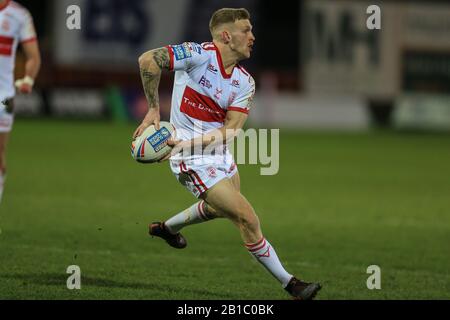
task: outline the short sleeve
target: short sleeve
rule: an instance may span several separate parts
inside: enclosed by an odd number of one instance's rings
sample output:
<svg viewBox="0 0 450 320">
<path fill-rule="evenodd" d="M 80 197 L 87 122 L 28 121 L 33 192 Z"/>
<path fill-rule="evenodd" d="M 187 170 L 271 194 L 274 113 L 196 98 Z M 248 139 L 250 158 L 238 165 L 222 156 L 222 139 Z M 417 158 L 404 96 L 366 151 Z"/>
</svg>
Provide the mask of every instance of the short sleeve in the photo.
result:
<svg viewBox="0 0 450 320">
<path fill-rule="evenodd" d="M 186 42 L 179 45 L 171 45 L 167 46 L 169 51 L 170 59 L 170 70 L 175 71 L 181 71 L 179 70 L 187 71 L 205 63 L 208 61 L 208 57 L 206 53 L 200 45 L 196 43 L 190 42 Z"/>
<path fill-rule="evenodd" d="M 22 43 L 30 42 L 36 40 L 36 33 L 33 21 L 31 14 L 27 11 L 24 10 L 23 19 L 21 26 L 20 33 L 19 41 Z"/>
<path fill-rule="evenodd" d="M 228 111 L 235 111 L 243 113 L 248 114 L 253 105 L 254 96 L 256 91 L 255 81 L 254 81 L 252 77 L 250 77 L 248 83 L 248 85 L 239 92 L 236 96 L 232 103 L 228 108 Z"/>
</svg>

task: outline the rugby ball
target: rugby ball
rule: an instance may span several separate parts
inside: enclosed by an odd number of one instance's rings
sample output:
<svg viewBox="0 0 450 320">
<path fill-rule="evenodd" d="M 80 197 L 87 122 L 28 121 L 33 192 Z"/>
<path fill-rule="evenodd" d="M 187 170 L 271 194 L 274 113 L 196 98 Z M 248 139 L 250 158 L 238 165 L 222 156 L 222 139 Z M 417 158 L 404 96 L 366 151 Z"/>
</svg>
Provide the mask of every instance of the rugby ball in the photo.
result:
<svg viewBox="0 0 450 320">
<path fill-rule="evenodd" d="M 132 141 L 131 152 L 133 159 L 140 163 L 155 163 L 162 159 L 170 153 L 173 147 L 168 146 L 167 141 L 175 134 L 175 129 L 171 123 L 162 121 L 160 124 L 160 129 L 157 131 L 154 125 L 149 127 L 139 136 Z"/>
</svg>

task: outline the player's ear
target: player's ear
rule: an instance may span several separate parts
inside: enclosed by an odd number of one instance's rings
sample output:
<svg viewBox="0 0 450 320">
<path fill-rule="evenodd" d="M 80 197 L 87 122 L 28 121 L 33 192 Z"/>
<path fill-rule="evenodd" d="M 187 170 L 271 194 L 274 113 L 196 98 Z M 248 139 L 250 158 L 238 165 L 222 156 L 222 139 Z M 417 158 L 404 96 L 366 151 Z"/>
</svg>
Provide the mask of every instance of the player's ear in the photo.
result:
<svg viewBox="0 0 450 320">
<path fill-rule="evenodd" d="M 224 32 L 223 30 L 221 34 L 221 38 L 223 42 L 223 43 L 227 44 L 231 41 L 231 37 L 230 33 L 226 30 L 224 30 Z"/>
</svg>

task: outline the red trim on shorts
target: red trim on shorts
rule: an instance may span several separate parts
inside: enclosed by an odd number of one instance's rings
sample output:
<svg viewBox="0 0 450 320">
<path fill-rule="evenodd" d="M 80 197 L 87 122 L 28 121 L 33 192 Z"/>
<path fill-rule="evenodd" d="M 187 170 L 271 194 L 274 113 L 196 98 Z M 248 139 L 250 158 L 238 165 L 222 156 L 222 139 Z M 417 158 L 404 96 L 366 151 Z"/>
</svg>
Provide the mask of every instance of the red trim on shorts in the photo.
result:
<svg viewBox="0 0 450 320">
<path fill-rule="evenodd" d="M 205 190 L 204 192 L 206 192 L 208 189 L 199 176 L 195 171 L 191 170 L 189 172 L 195 176 L 200 184 Z"/>
<path fill-rule="evenodd" d="M 198 182 L 192 174 L 193 171 L 192 170 L 188 170 L 184 162 L 181 162 L 180 165 L 180 169 L 182 173 L 187 174 L 190 178 L 192 182 L 201 195 L 202 194 L 208 190 L 201 180 L 200 178 Z M 202 187 L 206 190 L 202 191 L 200 187 Z"/>
<path fill-rule="evenodd" d="M 180 169 L 181 173 L 186 174 L 188 174 L 189 177 L 196 188 L 199 192 L 201 194 L 202 194 L 202 190 L 200 188 L 195 182 L 192 178 L 187 171 L 183 170 L 183 167 L 184 163 L 182 163 L 184 162 L 180 163 Z"/>
<path fill-rule="evenodd" d="M 166 46 L 166 49 L 167 47 L 169 53 L 170 61 L 169 71 L 173 71 L 174 69 L 174 55 L 173 50 L 171 46 Z"/>
<path fill-rule="evenodd" d="M 246 114 L 248 115 L 249 114 L 249 110 L 244 108 L 236 107 L 232 107 L 232 106 L 227 108 L 227 111 L 234 111 Z"/>
<path fill-rule="evenodd" d="M 193 174 L 192 171 L 188 171 L 187 173 L 189 176 L 191 180 L 199 191 L 200 193 L 201 194 L 202 194 L 207 191 L 207 188 L 203 186 Z M 203 190 L 199 188 L 203 188 L 205 190 L 201 191 Z"/>
</svg>

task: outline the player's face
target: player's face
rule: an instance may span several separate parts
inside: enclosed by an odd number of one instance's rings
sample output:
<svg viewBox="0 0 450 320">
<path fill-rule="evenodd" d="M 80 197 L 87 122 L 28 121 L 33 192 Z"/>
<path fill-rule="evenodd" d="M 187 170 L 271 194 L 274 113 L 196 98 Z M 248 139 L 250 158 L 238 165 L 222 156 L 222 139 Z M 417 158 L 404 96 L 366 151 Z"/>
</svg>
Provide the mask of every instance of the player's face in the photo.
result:
<svg viewBox="0 0 450 320">
<path fill-rule="evenodd" d="M 252 32 L 252 26 L 249 20 L 239 20 L 234 23 L 234 27 L 231 33 L 232 37 L 231 42 L 231 46 L 234 51 L 238 54 L 240 60 L 250 58 L 252 50 L 253 45 L 255 41 L 255 38 Z"/>
</svg>

